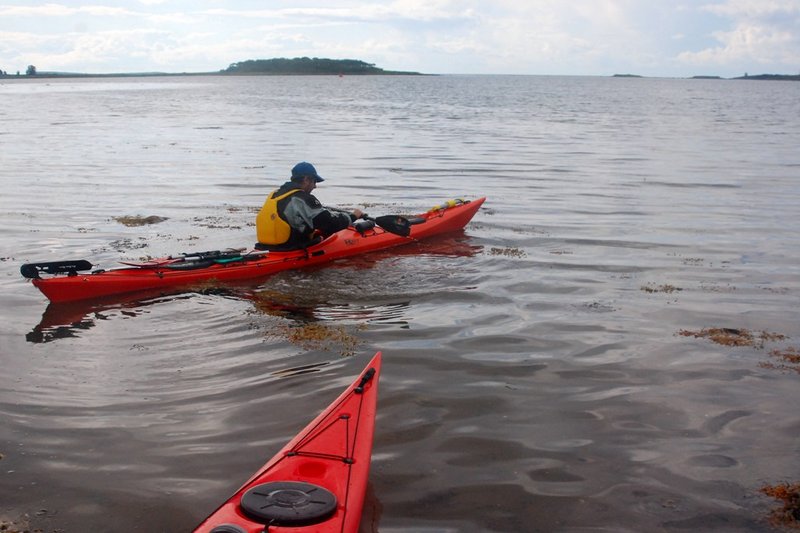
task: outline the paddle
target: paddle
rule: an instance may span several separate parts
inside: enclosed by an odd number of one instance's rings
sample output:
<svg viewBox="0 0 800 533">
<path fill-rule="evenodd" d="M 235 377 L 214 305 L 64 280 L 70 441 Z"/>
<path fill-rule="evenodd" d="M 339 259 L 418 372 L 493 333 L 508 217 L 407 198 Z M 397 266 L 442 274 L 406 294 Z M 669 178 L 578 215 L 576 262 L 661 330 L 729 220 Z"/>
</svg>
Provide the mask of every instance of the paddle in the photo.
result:
<svg viewBox="0 0 800 533">
<path fill-rule="evenodd" d="M 245 248 L 233 249 L 188 253 L 184 253 L 177 257 L 169 257 L 161 259 L 155 259 L 143 262 L 123 261 L 119 261 L 122 265 L 144 268 L 152 268 L 167 267 L 179 263 L 210 261 L 219 263 L 223 263 L 251 259 L 266 253 L 265 251 L 254 250 L 247 253 Z"/>
<path fill-rule="evenodd" d="M 247 252 L 245 248 L 239 249 L 217 250 L 182 254 L 178 257 L 172 257 L 142 262 L 135 262 L 119 261 L 124 265 L 139 268 L 160 268 L 187 269 L 198 268 L 215 263 L 225 263 L 251 260 L 262 256 L 268 252 L 255 250 Z M 86 260 L 60 261 L 23 264 L 20 268 L 20 273 L 27 279 L 39 279 L 41 273 L 52 274 L 66 274 L 74 277 L 78 272 L 92 269 L 93 264 Z"/>
<path fill-rule="evenodd" d="M 66 273 L 71 276 L 76 276 L 78 271 L 90 270 L 93 265 L 89 261 L 83 260 L 76 260 L 72 261 L 60 261 L 23 264 L 20 268 L 20 272 L 25 278 L 32 279 L 36 279 L 40 278 L 40 273 L 43 272 L 50 274 Z"/>
<path fill-rule="evenodd" d="M 409 237 L 411 230 L 411 223 L 404 217 L 397 215 L 385 215 L 373 218 L 369 217 L 366 214 L 361 217 L 365 220 L 373 221 L 378 226 L 388 232 L 404 237 Z"/>
<path fill-rule="evenodd" d="M 361 219 L 371 221 L 386 231 L 403 237 L 407 237 L 410 235 L 412 222 L 405 217 L 398 215 L 385 215 L 377 217 L 370 217 L 366 214 L 362 214 Z M 337 208 L 326 207 L 327 210 L 350 214 L 350 212 L 346 210 Z"/>
</svg>

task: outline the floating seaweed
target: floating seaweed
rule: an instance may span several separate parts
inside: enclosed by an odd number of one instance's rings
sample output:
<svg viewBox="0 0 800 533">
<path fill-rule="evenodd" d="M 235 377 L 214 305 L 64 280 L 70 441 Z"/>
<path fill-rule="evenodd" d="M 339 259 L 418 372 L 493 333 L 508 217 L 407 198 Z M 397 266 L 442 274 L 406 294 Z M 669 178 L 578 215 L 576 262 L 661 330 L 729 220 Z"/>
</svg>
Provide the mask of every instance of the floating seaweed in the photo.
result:
<svg viewBox="0 0 800 533">
<path fill-rule="evenodd" d="M 706 338 L 718 344 L 728 346 L 750 346 L 758 348 L 763 348 L 766 342 L 771 342 L 785 339 L 786 335 L 764 331 L 758 333 L 754 333 L 744 328 L 705 328 L 699 331 L 681 330 L 677 333 L 684 337 Z"/>
<path fill-rule="evenodd" d="M 779 360 L 781 362 L 775 363 L 771 362 L 763 362 L 758 365 L 763 368 L 767 368 L 785 371 L 793 371 L 800 374 L 800 350 L 795 347 L 789 347 L 785 349 L 775 349 L 770 351 L 769 355 L 774 358 Z"/>
<path fill-rule="evenodd" d="M 766 485 L 760 489 L 760 492 L 782 502 L 782 507 L 774 509 L 770 515 L 770 521 L 773 525 L 795 529 L 800 529 L 800 483 L 791 483 L 786 482 L 776 485 Z"/>
<path fill-rule="evenodd" d="M 778 333 L 763 331 L 754 333 L 746 329 L 732 328 L 706 328 L 698 331 L 681 330 L 677 333 L 682 336 L 700 338 L 706 338 L 720 345 L 738 347 L 747 346 L 763 350 L 767 342 L 776 342 L 784 340 L 789 337 Z M 762 368 L 800 373 L 800 349 L 791 346 L 786 348 L 770 350 L 769 355 L 776 361 L 762 361 L 757 365 Z"/>
<path fill-rule="evenodd" d="M 492 247 L 489 252 L 492 255 L 500 255 L 508 257 L 524 257 L 528 254 L 518 248 L 512 248 L 508 247 L 504 248 Z"/>
<path fill-rule="evenodd" d="M 339 326 L 335 327 L 319 323 L 309 323 L 300 325 L 285 325 L 271 329 L 268 335 L 272 337 L 280 337 L 300 346 L 306 350 L 322 350 L 331 351 L 334 347 L 338 347 L 339 355 L 346 356 L 354 355 L 361 341 L 357 336 L 351 333 L 344 327 Z"/>
<path fill-rule="evenodd" d="M 207 216 L 203 217 L 196 217 L 192 219 L 192 222 L 201 227 L 204 227 L 210 229 L 228 229 L 237 230 L 242 229 L 241 225 L 230 224 L 226 219 L 220 216 Z"/>
<path fill-rule="evenodd" d="M 148 245 L 144 237 L 138 237 L 138 242 L 135 242 L 134 239 L 121 239 L 110 242 L 109 245 L 113 250 L 120 252 L 124 252 L 129 250 L 146 248 Z"/>
<path fill-rule="evenodd" d="M 657 286 L 653 284 L 648 284 L 641 287 L 641 290 L 650 293 L 655 293 L 659 292 L 668 293 L 672 293 L 676 291 L 681 291 L 684 289 L 668 284 L 664 284 Z"/>
<path fill-rule="evenodd" d="M 31 529 L 31 528 L 27 515 L 15 520 L 0 518 L 0 532 L 5 533 L 43 533 L 43 529 Z"/>
<path fill-rule="evenodd" d="M 135 227 L 160 223 L 168 220 L 168 218 L 152 215 L 150 216 L 124 216 L 112 217 L 115 221 L 128 227 Z"/>
</svg>

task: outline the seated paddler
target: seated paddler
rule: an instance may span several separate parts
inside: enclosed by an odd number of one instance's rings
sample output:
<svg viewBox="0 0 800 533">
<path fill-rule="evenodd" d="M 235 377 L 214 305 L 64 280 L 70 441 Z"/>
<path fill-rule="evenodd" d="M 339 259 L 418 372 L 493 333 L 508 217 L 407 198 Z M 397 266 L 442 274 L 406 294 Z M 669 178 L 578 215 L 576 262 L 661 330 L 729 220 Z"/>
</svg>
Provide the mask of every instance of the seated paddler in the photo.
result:
<svg viewBox="0 0 800 533">
<path fill-rule="evenodd" d="M 314 166 L 307 162 L 300 162 L 292 168 L 290 179 L 276 190 L 270 193 L 256 218 L 257 243 L 255 248 L 263 250 L 284 251 L 304 248 L 316 243 L 338 231 L 344 229 L 364 214 L 357 208 L 351 213 L 327 210 L 312 193 L 318 183 L 325 181 L 317 172 Z"/>
</svg>

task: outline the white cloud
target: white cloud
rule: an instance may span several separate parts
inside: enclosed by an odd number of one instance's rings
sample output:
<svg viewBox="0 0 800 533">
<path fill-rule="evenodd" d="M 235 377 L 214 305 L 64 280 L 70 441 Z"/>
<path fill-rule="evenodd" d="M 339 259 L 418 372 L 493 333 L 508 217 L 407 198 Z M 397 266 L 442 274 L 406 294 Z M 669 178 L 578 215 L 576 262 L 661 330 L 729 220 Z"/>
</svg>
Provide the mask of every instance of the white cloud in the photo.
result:
<svg viewBox="0 0 800 533">
<path fill-rule="evenodd" d="M 158 44 L 164 37 L 163 33 L 152 30 L 133 30 L 129 31 L 116 31 L 89 33 L 72 33 L 56 37 L 52 36 L 34 36 L 30 34 L 18 35 L 16 43 L 34 44 L 36 49 L 19 55 L 27 63 L 46 66 L 41 70 L 52 70 L 51 65 L 57 65 L 59 69 L 81 68 L 115 62 L 120 50 L 124 49 L 130 57 L 153 57 L 153 52 L 158 48 Z"/>
<path fill-rule="evenodd" d="M 698 65 L 720 64 L 725 65 L 741 63 L 743 61 L 750 61 L 760 64 L 769 64 L 775 62 L 800 63 L 797 38 L 788 32 L 769 27 L 743 24 L 727 32 L 715 32 L 714 37 L 723 45 L 706 49 L 696 53 L 687 52 L 680 55 L 679 59 Z"/>
<path fill-rule="evenodd" d="M 43 46 L 52 41 L 57 40 L 49 36 L 39 35 L 23 32 L 4 32 L 0 31 L 0 53 L 6 57 L 16 53 L 21 49 L 29 49 Z"/>
<path fill-rule="evenodd" d="M 728 66 L 737 66 L 744 70 L 762 67 L 786 68 L 790 64 L 793 72 L 800 63 L 800 0 L 728 0 L 720 3 L 704 5 L 701 10 L 729 19 L 730 25 L 729 29 L 715 31 L 710 34 L 719 44 L 695 52 L 691 51 L 684 52 L 678 55 L 678 60 L 689 64 L 707 66 L 715 65 Z"/>
<path fill-rule="evenodd" d="M 23 0 L 7 0 L 0 7 L 0 30 L 12 38 L 0 41 L 4 66 L 10 69 L 35 58 L 38 70 L 81 70 L 93 72 L 125 72 L 142 70 L 199 71 L 216 70 L 243 59 L 307 56 L 362 59 L 383 68 L 429 72 L 565 74 L 607 74 L 619 72 L 665 75 L 700 65 L 736 70 L 755 70 L 753 63 L 797 68 L 799 51 L 800 0 L 706 0 L 677 4 L 672 0 L 492 0 L 376 0 L 368 2 L 353 0 L 310 0 L 299 7 L 289 0 L 168 2 L 164 0 L 128 0 L 82 5 L 78 0 L 36 4 Z"/>
<path fill-rule="evenodd" d="M 729 0 L 720 3 L 704 5 L 701 9 L 706 11 L 720 15 L 737 18 L 744 17 L 761 17 L 779 14 L 800 14 L 800 1 L 796 0 Z"/>
<path fill-rule="evenodd" d="M 313 7 L 270 9 L 242 10 L 228 8 L 218 8 L 203 10 L 203 14 L 214 16 L 223 16 L 239 18 L 286 19 L 304 19 L 309 22 L 315 22 L 319 20 L 340 21 L 356 21 L 373 22 L 407 20 L 423 22 L 428 22 L 440 20 L 470 19 L 475 16 L 474 9 L 457 7 L 460 2 L 438 2 L 410 0 L 405 0 L 386 5 L 377 4 L 357 5 L 350 7 Z"/>
<path fill-rule="evenodd" d="M 127 16 L 136 15 L 136 12 L 123 8 L 91 5 L 78 7 L 74 8 L 59 4 L 45 4 L 37 6 L 0 6 L 0 17 L 6 16 L 27 17 L 62 17 L 80 14 L 95 16 Z"/>
</svg>

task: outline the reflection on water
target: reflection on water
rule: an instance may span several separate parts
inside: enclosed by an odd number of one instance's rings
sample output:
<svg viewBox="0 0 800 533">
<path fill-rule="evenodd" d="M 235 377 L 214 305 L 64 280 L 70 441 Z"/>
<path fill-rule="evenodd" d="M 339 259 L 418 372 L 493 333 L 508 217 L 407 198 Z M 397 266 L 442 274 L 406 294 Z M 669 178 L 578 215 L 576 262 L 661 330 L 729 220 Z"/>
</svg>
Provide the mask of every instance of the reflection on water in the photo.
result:
<svg viewBox="0 0 800 533">
<path fill-rule="evenodd" d="M 291 377 L 318 372 L 331 363 L 325 362 L 322 363 L 310 364 L 287 368 L 272 372 L 271 376 L 280 377 Z"/>
<path fill-rule="evenodd" d="M 26 334 L 26 341 L 34 343 L 44 343 L 66 338 L 75 337 L 79 330 L 87 330 L 95 325 L 95 320 L 104 318 L 100 315 L 96 315 L 92 317 L 83 314 L 82 318 L 75 321 L 67 321 L 70 319 L 64 318 L 66 325 L 56 326 L 58 325 L 46 325 L 38 324 L 33 330 Z M 57 322 L 61 322 L 62 318 L 57 318 Z"/>
<path fill-rule="evenodd" d="M 43 313 L 40 321 L 26 336 L 26 341 L 34 343 L 44 343 L 66 338 L 79 336 L 81 332 L 94 327 L 99 322 L 117 319 L 135 318 L 143 313 L 145 308 L 162 303 L 191 297 L 191 295 L 174 295 L 166 296 L 159 292 L 143 292 L 110 298 L 63 303 L 49 303 Z M 217 291 L 209 289 L 209 294 Z"/>
<path fill-rule="evenodd" d="M 295 322 L 304 322 L 327 321 L 341 323 L 364 322 L 383 322 L 398 325 L 403 325 L 403 311 L 408 308 L 409 302 L 396 302 L 385 304 L 356 304 L 347 302 L 333 303 L 326 301 L 312 301 L 301 293 L 291 293 L 270 289 L 260 289 L 250 293 L 238 293 L 240 297 L 252 301 L 256 311 L 265 314 L 290 319 Z"/>
</svg>

